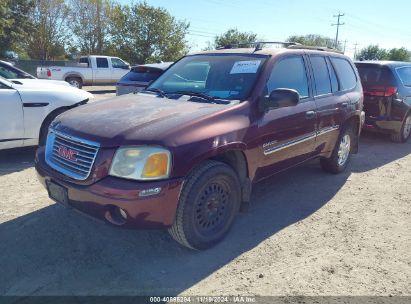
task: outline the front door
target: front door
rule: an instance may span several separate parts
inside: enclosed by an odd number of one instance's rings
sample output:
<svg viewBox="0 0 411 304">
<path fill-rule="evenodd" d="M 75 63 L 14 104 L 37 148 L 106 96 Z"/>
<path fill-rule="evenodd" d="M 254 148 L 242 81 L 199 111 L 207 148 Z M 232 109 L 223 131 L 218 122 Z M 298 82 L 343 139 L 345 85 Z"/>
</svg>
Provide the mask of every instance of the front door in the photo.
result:
<svg viewBox="0 0 411 304">
<path fill-rule="evenodd" d="M 293 55 L 281 59 L 277 62 L 274 65 L 265 89 L 262 95 L 267 95 L 272 91 L 278 88 L 286 88 L 296 90 L 300 96 L 300 103 L 294 106 L 273 109 L 263 114 L 258 124 L 261 160 L 256 175 L 256 180 L 266 177 L 311 158 L 313 154 L 316 136 L 316 105 L 311 92 L 308 79 L 307 66 L 305 58 L 301 55 Z"/>
<path fill-rule="evenodd" d="M 19 147 L 23 146 L 24 134 L 24 117 L 23 113 L 22 102 L 18 91 L 12 88 L 8 85 L 0 81 L 0 145 L 0 149 L 5 149 Z"/>
</svg>

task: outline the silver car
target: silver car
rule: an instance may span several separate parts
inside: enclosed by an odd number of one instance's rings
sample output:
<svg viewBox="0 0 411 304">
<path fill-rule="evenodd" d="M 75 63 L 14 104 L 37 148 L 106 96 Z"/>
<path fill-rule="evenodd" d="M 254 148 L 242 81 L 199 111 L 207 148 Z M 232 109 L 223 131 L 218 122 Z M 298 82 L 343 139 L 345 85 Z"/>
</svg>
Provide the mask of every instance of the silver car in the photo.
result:
<svg viewBox="0 0 411 304">
<path fill-rule="evenodd" d="M 123 76 L 119 81 L 116 86 L 116 96 L 120 95 L 132 93 L 136 92 L 141 91 L 146 87 L 154 80 L 158 78 L 173 62 L 164 62 L 166 63 L 151 64 L 139 65 L 131 68 L 130 72 Z"/>
</svg>

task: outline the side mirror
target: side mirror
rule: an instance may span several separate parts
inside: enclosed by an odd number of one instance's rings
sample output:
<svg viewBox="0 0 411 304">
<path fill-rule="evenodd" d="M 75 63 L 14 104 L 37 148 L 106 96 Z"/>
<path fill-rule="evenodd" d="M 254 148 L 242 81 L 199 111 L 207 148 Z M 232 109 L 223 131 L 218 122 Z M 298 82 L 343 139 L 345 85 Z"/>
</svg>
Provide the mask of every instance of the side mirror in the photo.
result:
<svg viewBox="0 0 411 304">
<path fill-rule="evenodd" d="M 279 88 L 274 90 L 268 95 L 261 98 L 260 103 L 260 109 L 264 112 L 269 111 L 267 110 L 278 108 L 295 106 L 299 103 L 300 99 L 299 93 L 296 90 Z"/>
<path fill-rule="evenodd" d="M 129 70 L 131 69 L 130 65 L 125 65 L 120 68 L 124 69 Z"/>
</svg>

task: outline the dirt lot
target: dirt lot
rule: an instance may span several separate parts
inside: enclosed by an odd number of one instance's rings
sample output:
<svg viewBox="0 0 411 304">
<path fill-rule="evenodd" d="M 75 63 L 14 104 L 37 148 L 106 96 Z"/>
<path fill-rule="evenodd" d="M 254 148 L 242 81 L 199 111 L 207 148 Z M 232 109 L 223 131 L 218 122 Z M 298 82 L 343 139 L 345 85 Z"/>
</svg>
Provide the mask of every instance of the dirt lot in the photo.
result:
<svg viewBox="0 0 411 304">
<path fill-rule="evenodd" d="M 353 157 L 351 165 L 346 173 L 336 176 L 322 173 L 317 160 L 262 182 L 254 188 L 250 210 L 240 215 L 227 239 L 216 247 L 205 252 L 196 252 L 180 247 L 163 231 L 135 231 L 118 229 L 91 220 L 52 202 L 37 181 L 33 164 L 33 148 L 0 152 L 0 295 L 160 295 L 331 295 L 411 295 L 411 142 L 403 145 L 393 144 L 383 137 L 368 134 L 362 138 L 360 154 Z"/>
</svg>

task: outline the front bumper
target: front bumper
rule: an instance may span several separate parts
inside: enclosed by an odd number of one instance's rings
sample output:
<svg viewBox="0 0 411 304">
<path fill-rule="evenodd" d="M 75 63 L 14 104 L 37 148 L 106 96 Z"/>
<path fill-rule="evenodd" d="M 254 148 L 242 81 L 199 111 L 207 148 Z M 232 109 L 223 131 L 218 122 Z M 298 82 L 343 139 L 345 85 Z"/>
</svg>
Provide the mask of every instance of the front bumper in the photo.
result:
<svg viewBox="0 0 411 304">
<path fill-rule="evenodd" d="M 67 189 L 69 207 L 75 208 L 83 213 L 117 226 L 121 226 L 127 228 L 165 228 L 170 227 L 173 223 L 176 212 L 179 197 L 183 182 L 183 179 L 176 179 L 152 182 L 143 182 L 133 181 L 107 176 L 100 180 L 90 185 L 81 185 L 59 178 L 60 174 L 46 164 L 44 154 L 44 149 L 39 149 L 36 154 L 35 166 L 38 178 L 45 188 L 48 181 L 52 181 Z M 123 209 L 127 215 L 126 221 L 118 221 L 114 215 L 116 207 Z M 140 194 L 142 190 L 161 188 L 160 192 L 151 196 L 141 197 Z"/>
</svg>

